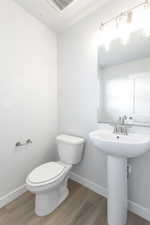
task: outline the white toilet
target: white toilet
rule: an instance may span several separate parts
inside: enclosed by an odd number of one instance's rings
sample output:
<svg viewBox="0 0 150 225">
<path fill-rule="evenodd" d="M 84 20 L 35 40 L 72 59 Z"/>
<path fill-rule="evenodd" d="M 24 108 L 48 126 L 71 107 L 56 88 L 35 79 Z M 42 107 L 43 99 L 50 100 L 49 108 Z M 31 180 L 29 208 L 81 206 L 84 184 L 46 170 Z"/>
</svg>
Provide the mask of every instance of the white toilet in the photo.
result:
<svg viewBox="0 0 150 225">
<path fill-rule="evenodd" d="M 54 162 L 49 162 L 42 165 L 34 169 L 27 177 L 26 182 L 26 186 L 28 190 L 36 194 L 35 203 L 35 211 L 38 216 L 44 216 L 49 214 L 57 208 L 61 203 L 61 202 L 65 200 L 69 193 L 68 187 L 67 186 L 67 182 L 69 177 L 69 173 L 71 169 L 73 164 L 77 164 L 81 161 L 83 150 L 84 140 L 83 138 L 66 135 L 61 135 L 56 138 L 58 151 L 60 159 L 60 161 Z"/>
</svg>

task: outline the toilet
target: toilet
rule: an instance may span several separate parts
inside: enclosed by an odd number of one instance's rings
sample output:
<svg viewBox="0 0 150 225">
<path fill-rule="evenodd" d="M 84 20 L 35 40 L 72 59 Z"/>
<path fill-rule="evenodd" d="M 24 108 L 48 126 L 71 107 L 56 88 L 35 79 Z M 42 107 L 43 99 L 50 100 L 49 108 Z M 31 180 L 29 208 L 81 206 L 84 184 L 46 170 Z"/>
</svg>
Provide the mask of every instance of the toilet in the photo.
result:
<svg viewBox="0 0 150 225">
<path fill-rule="evenodd" d="M 26 188 L 30 191 L 35 194 L 35 213 L 39 216 L 45 216 L 49 214 L 55 210 L 68 196 L 69 192 L 67 185 L 69 174 L 74 164 L 78 164 L 81 161 L 83 152 L 84 139 L 79 137 L 72 136 L 66 135 L 61 135 L 56 138 L 57 147 L 59 155 L 60 161 L 54 162 L 50 162 L 43 164 L 35 169 L 27 176 L 26 181 Z"/>
</svg>

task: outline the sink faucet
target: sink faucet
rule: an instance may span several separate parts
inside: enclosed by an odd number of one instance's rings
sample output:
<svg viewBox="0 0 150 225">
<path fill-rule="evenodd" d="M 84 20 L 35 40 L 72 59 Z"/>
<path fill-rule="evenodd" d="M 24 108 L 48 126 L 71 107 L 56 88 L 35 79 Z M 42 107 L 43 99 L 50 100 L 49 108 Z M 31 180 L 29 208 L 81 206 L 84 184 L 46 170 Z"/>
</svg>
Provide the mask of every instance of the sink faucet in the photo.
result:
<svg viewBox="0 0 150 225">
<path fill-rule="evenodd" d="M 115 124 L 114 128 L 113 133 L 118 134 L 128 135 L 128 132 L 127 127 L 125 123 L 126 119 L 127 121 L 127 116 L 125 115 L 122 117 L 120 116 L 117 123 Z"/>
</svg>

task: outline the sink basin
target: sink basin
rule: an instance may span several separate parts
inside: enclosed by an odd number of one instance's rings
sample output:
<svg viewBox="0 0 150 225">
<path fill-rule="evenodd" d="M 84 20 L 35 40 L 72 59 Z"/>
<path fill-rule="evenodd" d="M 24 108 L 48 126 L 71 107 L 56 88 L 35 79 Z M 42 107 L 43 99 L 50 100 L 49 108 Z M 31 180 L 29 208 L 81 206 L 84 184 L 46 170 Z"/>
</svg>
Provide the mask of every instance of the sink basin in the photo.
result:
<svg viewBox="0 0 150 225">
<path fill-rule="evenodd" d="M 137 134 L 133 133 L 129 133 L 129 135 L 118 135 L 111 132 L 113 131 L 100 129 L 90 133 L 90 138 L 94 146 L 99 148 L 99 149 L 107 154 L 111 155 L 115 155 L 115 156 L 128 158 L 135 157 L 139 156 L 143 154 L 148 150 L 150 149 L 150 135 Z"/>
<path fill-rule="evenodd" d="M 128 158 L 140 156 L 150 149 L 150 135 L 139 134 L 131 133 L 127 135 L 114 134 L 112 131 L 104 129 L 99 129 L 89 134 L 91 141 L 95 147 L 99 148 L 102 151 L 107 154 L 107 172 L 108 194 L 108 204 L 107 208 L 108 222 L 109 225 L 123 225 L 127 224 L 128 197 L 127 192 L 127 160 Z"/>
</svg>

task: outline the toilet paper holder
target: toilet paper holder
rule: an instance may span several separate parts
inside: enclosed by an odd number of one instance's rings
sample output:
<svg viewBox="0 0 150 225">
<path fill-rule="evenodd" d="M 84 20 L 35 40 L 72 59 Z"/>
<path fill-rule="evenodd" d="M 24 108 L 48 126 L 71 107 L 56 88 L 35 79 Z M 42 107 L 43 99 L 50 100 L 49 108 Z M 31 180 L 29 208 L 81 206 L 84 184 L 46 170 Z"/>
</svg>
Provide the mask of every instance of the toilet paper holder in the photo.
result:
<svg viewBox="0 0 150 225">
<path fill-rule="evenodd" d="M 32 140 L 31 139 L 27 139 L 25 143 L 17 142 L 16 142 L 15 146 L 18 147 L 24 146 L 32 143 Z"/>
</svg>

